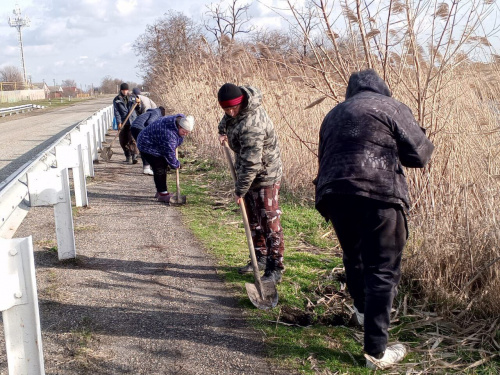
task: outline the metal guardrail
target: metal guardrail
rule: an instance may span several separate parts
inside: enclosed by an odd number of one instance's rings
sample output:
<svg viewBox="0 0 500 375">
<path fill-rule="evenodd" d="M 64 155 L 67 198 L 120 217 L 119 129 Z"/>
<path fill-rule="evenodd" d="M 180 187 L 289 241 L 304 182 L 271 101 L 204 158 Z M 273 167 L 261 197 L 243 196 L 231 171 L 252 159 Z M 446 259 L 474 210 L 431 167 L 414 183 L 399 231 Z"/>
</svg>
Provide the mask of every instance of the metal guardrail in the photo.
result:
<svg viewBox="0 0 500 375">
<path fill-rule="evenodd" d="M 9 374 L 45 375 L 34 259 L 32 241 L 32 237 L 10 239 L 28 212 L 28 206 L 54 206 L 55 220 L 59 259 L 75 258 L 76 254 L 68 169 L 72 167 L 76 206 L 87 205 L 85 176 L 94 176 L 93 161 L 98 160 L 98 148 L 102 148 L 106 133 L 112 124 L 112 106 L 108 106 L 76 125 L 32 161 L 26 164 L 0 184 L 0 308 L 4 329 L 5 343 Z"/>
<path fill-rule="evenodd" d="M 104 140 L 104 129 L 110 128 L 112 123 L 112 106 L 108 106 L 79 123 L 31 161 L 21 167 L 0 183 L 0 237 L 9 238 L 13 235 L 24 218 L 27 214 L 30 207 L 28 191 L 27 173 L 43 171 L 49 170 L 56 165 L 56 157 L 55 152 L 56 146 L 70 145 L 73 139 L 77 138 L 74 133 L 88 133 L 90 141 L 87 161 L 90 166 L 86 166 L 86 175 L 93 176 L 93 170 L 92 161 L 98 160 L 98 149 Z"/>
<path fill-rule="evenodd" d="M 6 108 L 0 108 L 0 116 L 4 117 L 7 115 L 22 113 L 30 111 L 34 109 L 44 108 L 46 107 L 42 106 L 31 104 L 25 104 L 27 105 L 23 105 Z"/>
</svg>

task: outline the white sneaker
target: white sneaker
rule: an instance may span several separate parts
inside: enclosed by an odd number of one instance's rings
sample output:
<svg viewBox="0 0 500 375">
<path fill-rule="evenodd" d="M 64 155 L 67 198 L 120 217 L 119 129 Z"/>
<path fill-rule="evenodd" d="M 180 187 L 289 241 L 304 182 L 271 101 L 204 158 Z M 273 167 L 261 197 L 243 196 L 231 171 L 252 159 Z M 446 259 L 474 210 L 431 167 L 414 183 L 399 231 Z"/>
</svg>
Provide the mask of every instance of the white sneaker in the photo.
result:
<svg viewBox="0 0 500 375">
<path fill-rule="evenodd" d="M 353 306 L 354 310 L 354 315 L 357 321 L 357 323 L 359 326 L 363 326 L 364 324 L 364 314 L 359 312 L 355 306 Z"/>
<path fill-rule="evenodd" d="M 395 344 L 387 347 L 384 354 L 382 358 L 377 359 L 365 353 L 366 363 L 366 367 L 372 369 L 386 369 L 391 367 L 399 362 L 403 360 L 407 353 L 406 347 L 402 344 Z"/>
<path fill-rule="evenodd" d="M 148 175 L 154 175 L 153 171 L 152 170 L 149 166 L 145 167 L 143 169 L 143 174 Z"/>
</svg>

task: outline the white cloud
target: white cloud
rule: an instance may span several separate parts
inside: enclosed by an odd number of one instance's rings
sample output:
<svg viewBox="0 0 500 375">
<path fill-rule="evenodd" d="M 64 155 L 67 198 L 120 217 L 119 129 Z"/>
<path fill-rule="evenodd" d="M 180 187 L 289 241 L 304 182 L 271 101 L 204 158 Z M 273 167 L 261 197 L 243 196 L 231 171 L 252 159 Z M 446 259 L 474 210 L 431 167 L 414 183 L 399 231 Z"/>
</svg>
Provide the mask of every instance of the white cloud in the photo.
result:
<svg viewBox="0 0 500 375">
<path fill-rule="evenodd" d="M 134 11 L 138 4 L 137 0 L 117 0 L 115 6 L 118 11 L 122 16 L 126 16 L 130 14 Z"/>
<path fill-rule="evenodd" d="M 128 42 L 121 45 L 118 51 L 118 55 L 121 56 L 129 54 L 132 52 L 132 43 Z"/>
<path fill-rule="evenodd" d="M 53 52 L 55 48 L 56 47 L 52 44 L 45 44 L 41 45 L 30 45 L 25 47 L 24 50 L 25 53 L 34 57 L 45 56 L 48 54 Z"/>
</svg>

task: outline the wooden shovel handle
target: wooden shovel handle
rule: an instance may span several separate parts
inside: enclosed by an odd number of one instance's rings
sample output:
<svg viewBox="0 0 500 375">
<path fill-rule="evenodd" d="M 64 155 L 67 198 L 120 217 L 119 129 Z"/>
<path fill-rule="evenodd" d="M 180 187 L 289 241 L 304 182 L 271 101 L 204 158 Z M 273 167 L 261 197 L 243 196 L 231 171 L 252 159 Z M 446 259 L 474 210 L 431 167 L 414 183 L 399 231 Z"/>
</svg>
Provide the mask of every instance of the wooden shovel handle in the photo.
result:
<svg viewBox="0 0 500 375">
<path fill-rule="evenodd" d="M 252 238 L 250 225 L 248 219 L 245 203 L 243 198 L 241 198 L 239 205 L 241 212 L 245 230 L 252 265 L 254 276 L 255 281 L 261 298 L 264 299 L 264 295 L 263 288 L 259 272 L 258 264 L 256 256 Z M 235 183 L 237 180 L 236 175 L 232 159 L 228 145 L 226 140 L 223 145 L 224 150 L 230 169 L 233 180 Z"/>
<path fill-rule="evenodd" d="M 227 160 L 230 168 L 231 175 L 235 183 L 237 181 L 237 179 L 234 166 L 233 163 L 230 151 L 227 141 L 224 141 L 223 147 L 225 154 Z"/>
<path fill-rule="evenodd" d="M 123 128 L 124 124 L 126 124 L 130 117 L 133 112 L 138 104 L 139 103 L 135 102 L 131 109 L 128 113 L 125 119 L 122 124 L 122 127 L 118 131 L 109 146 L 111 148 L 116 139 L 119 135 L 121 131 L 121 129 Z"/>
<path fill-rule="evenodd" d="M 180 185 L 179 172 L 179 168 L 177 168 L 176 171 L 176 177 L 177 195 L 177 199 L 179 203 L 181 201 L 180 196 L 181 196 Z M 175 151 L 176 155 L 176 159 L 178 160 L 178 151 L 177 147 Z"/>
</svg>

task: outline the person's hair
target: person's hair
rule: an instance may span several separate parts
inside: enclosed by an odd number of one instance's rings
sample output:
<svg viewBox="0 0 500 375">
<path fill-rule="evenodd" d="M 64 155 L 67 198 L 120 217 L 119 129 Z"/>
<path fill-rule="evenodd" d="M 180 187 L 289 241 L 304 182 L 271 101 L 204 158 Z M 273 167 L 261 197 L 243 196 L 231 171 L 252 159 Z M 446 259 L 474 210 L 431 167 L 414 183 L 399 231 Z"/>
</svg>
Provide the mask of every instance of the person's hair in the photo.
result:
<svg viewBox="0 0 500 375">
<path fill-rule="evenodd" d="M 163 116 L 165 116 L 166 112 L 165 108 L 162 106 L 157 107 L 160 109 L 162 117 Z"/>
</svg>

